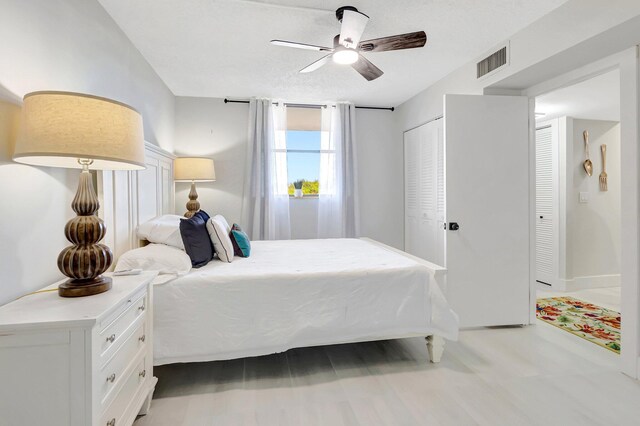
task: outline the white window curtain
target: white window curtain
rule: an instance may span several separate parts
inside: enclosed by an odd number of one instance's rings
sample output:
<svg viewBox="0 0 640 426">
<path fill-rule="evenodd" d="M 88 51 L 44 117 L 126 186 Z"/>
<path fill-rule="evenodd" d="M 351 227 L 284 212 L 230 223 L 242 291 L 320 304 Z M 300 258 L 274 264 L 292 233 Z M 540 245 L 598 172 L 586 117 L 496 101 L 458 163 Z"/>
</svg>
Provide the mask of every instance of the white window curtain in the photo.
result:
<svg viewBox="0 0 640 426">
<path fill-rule="evenodd" d="M 269 99 L 252 99 L 250 103 L 249 120 L 249 142 L 247 153 L 246 173 L 243 206 L 243 219 L 248 235 L 255 240 L 278 240 L 291 238 L 287 173 L 286 132 L 286 107 L 282 101 L 276 105 Z"/>
<path fill-rule="evenodd" d="M 322 110 L 322 124 L 319 181 L 318 227 L 318 238 L 332 238 L 355 237 L 359 236 L 358 188 L 357 184 L 355 114 L 355 106 L 348 103 L 339 103 L 335 105 L 330 105 Z"/>
</svg>

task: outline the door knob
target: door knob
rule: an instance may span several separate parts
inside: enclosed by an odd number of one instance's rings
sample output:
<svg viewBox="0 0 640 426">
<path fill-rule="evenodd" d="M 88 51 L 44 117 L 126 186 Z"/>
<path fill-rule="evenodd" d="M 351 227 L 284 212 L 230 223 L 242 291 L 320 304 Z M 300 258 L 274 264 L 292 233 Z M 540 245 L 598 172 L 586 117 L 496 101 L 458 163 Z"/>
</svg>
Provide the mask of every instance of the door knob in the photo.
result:
<svg viewBox="0 0 640 426">
<path fill-rule="evenodd" d="M 459 224 L 455 222 L 450 222 L 449 225 L 449 230 L 451 231 L 455 231 L 459 230 Z"/>
</svg>

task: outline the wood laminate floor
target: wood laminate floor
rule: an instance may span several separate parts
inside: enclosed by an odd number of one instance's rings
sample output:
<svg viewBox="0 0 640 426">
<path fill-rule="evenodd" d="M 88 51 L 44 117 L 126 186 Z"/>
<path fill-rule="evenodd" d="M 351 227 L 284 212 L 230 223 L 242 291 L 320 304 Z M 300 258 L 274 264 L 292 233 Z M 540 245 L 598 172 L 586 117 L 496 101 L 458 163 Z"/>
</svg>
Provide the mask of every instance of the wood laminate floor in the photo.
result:
<svg viewBox="0 0 640 426">
<path fill-rule="evenodd" d="M 463 331 L 458 342 L 448 342 L 441 364 L 429 364 L 425 341 L 419 338 L 296 349 L 282 354 L 228 361 L 161 366 L 154 370 L 159 379 L 150 414 L 137 420 L 134 426 L 265 425 L 456 425 L 640 425 L 640 383 L 618 373 L 618 355 L 540 321 L 534 326 L 511 328 L 492 328 Z"/>
</svg>

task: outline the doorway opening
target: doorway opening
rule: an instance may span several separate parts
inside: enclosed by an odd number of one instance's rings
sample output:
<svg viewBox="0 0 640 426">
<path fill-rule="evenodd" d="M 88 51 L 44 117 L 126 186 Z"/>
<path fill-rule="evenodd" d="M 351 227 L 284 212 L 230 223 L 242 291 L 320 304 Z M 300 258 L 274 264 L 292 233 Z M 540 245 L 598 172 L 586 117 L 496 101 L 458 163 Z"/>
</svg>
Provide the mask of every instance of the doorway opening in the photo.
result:
<svg viewBox="0 0 640 426">
<path fill-rule="evenodd" d="M 545 94 L 535 98 L 536 125 L 535 130 L 535 206 L 536 260 L 535 275 L 538 319 L 570 332 L 620 354 L 621 296 L 621 202 L 620 71 L 615 69 L 589 79 Z"/>
</svg>

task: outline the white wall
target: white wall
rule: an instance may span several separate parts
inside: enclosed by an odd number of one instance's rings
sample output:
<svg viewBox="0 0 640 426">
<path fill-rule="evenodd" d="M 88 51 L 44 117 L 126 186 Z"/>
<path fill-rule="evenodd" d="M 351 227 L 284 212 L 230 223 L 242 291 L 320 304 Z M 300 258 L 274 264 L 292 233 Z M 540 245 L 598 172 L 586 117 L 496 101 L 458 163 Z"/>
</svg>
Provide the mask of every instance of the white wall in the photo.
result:
<svg viewBox="0 0 640 426">
<path fill-rule="evenodd" d="M 176 97 L 176 112 L 174 153 L 178 156 L 202 156 L 214 158 L 217 181 L 208 183 L 197 183 L 197 189 L 202 209 L 211 214 L 223 214 L 229 222 L 240 222 L 248 131 L 248 105 L 236 103 L 224 104 L 223 99 L 211 98 Z M 175 201 L 177 214 L 184 213 L 190 187 L 189 183 L 176 182 L 176 192 Z"/>
<path fill-rule="evenodd" d="M 612 0 L 608 2 L 597 0 L 569 0 L 557 9 L 510 37 L 510 62 L 508 67 L 485 79 L 476 79 L 476 61 L 471 62 L 450 74 L 442 80 L 421 92 L 398 107 L 399 132 L 404 131 L 442 114 L 442 98 L 444 94 L 482 94 L 486 88 L 495 87 L 494 92 L 501 89 L 523 89 L 611 54 L 628 48 L 640 42 L 640 37 L 637 33 L 637 26 L 640 22 L 640 3 L 636 0 Z M 398 134 L 397 139 L 402 141 L 402 135 Z"/>
<path fill-rule="evenodd" d="M 64 236 L 63 229 L 66 220 L 72 216 L 70 204 L 73 197 L 74 179 L 78 177 L 78 172 L 68 172 L 62 169 L 31 167 L 12 163 L 13 145 L 20 120 L 20 107 L 6 102 L 0 102 L 0 200 L 0 291 L 0 305 L 10 301 L 23 294 L 49 284 L 62 277 L 57 268 L 56 263 L 58 252 L 68 244 Z"/>
<path fill-rule="evenodd" d="M 0 20 L 0 90 L 18 100 L 27 93 L 39 90 L 57 90 L 82 92 L 114 99 L 129 104 L 143 115 L 145 139 L 168 151 L 172 150 L 174 111 L 174 96 L 108 14 L 96 0 L 2 0 Z"/>
<path fill-rule="evenodd" d="M 394 137 L 398 134 L 397 127 L 397 112 L 357 109 L 358 172 L 359 182 L 361 235 L 377 240 L 400 249 L 404 249 L 404 179 L 403 156 L 403 142 Z"/>
<path fill-rule="evenodd" d="M 174 110 L 174 96 L 98 3 L 93 0 L 2 0 L 0 15 L 0 201 L 0 305 L 28 292 L 42 287 L 62 278 L 56 266 L 57 254 L 68 243 L 63 236 L 64 223 L 74 215 L 69 206 L 76 189 L 78 172 L 20 165 L 11 162 L 22 96 L 35 90 L 58 90 L 84 92 L 119 100 L 131 105 L 143 114 L 145 139 L 166 149 L 172 149 Z"/>
<path fill-rule="evenodd" d="M 210 98 L 177 97 L 176 102 L 176 126 L 175 149 L 176 155 L 210 156 L 215 162 L 217 182 L 198 184 L 199 199 L 202 209 L 211 214 L 221 213 L 231 222 L 240 222 L 248 128 L 248 104 L 224 103 L 222 99 Z M 358 149 L 358 171 L 360 183 L 361 234 L 397 247 L 403 247 L 403 196 L 402 145 L 394 144 L 395 122 L 393 112 L 358 109 L 356 114 Z M 293 238 L 314 238 L 317 227 L 317 199 L 291 199 L 290 207 Z M 176 213 L 183 214 L 189 190 L 189 183 L 176 183 Z"/>
<path fill-rule="evenodd" d="M 573 119 L 567 142 L 571 144 L 573 155 L 568 168 L 573 178 L 571 185 L 567 192 L 568 227 L 571 227 L 570 237 L 571 251 L 566 254 L 571 257 L 567 270 L 567 278 L 586 285 L 619 285 L 621 247 L 620 242 L 621 223 L 620 137 L 620 127 L 619 122 Z M 582 164 L 585 158 L 582 132 L 588 129 L 590 138 L 590 155 L 594 168 L 593 177 L 588 177 L 584 171 Z M 598 177 L 602 169 L 600 144 L 607 144 L 607 158 L 608 192 L 600 191 Z M 589 193 L 589 203 L 579 203 L 579 192 Z"/>
</svg>

